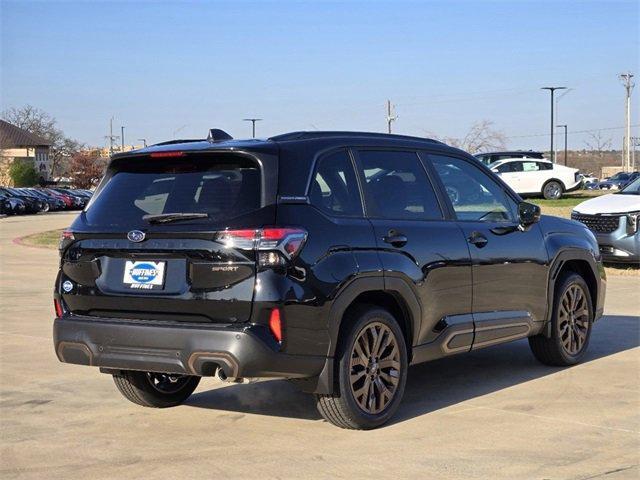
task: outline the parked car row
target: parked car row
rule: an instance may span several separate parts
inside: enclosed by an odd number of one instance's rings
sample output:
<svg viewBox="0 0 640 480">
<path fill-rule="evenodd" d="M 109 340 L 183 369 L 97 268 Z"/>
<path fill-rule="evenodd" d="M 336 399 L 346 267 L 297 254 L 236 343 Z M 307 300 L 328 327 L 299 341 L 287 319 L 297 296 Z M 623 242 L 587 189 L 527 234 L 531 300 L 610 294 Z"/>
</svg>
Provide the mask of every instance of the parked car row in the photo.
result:
<svg viewBox="0 0 640 480">
<path fill-rule="evenodd" d="M 619 172 L 612 176 L 601 181 L 587 182 L 585 180 L 585 188 L 592 190 L 620 190 L 631 184 L 636 179 L 640 176 L 640 172 L 636 171 L 634 172 Z"/>
<path fill-rule="evenodd" d="M 82 209 L 88 202 L 92 195 L 92 191 L 80 189 L 54 188 L 30 188 L 0 187 L 0 214 L 12 215 L 29 214 L 33 214 L 41 212 L 64 210 L 75 210 Z"/>
</svg>

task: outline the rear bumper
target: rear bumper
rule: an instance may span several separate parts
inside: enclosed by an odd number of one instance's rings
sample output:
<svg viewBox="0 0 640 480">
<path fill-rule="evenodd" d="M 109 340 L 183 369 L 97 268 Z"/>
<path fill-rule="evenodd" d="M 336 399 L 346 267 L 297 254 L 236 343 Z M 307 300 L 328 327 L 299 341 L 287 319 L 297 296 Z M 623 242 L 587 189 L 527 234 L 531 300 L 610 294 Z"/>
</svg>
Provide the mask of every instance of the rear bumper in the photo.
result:
<svg viewBox="0 0 640 480">
<path fill-rule="evenodd" d="M 99 367 L 116 370 L 138 370 L 204 376 L 214 375 L 220 367 L 228 377 L 270 377 L 303 378 L 319 375 L 327 359 L 321 356 L 290 355 L 279 351 L 279 346 L 269 335 L 264 327 L 257 325 L 204 327 L 149 324 L 109 319 L 71 315 L 55 319 L 53 330 L 55 352 L 61 362 Z"/>
</svg>

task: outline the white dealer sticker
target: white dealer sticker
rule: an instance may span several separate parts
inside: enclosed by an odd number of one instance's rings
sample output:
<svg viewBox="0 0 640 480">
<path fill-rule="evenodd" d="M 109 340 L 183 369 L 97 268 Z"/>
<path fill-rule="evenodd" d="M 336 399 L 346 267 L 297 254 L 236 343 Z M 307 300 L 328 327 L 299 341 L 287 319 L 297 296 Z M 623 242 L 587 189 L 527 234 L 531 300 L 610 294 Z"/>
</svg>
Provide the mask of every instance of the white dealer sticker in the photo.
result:
<svg viewBox="0 0 640 480">
<path fill-rule="evenodd" d="M 135 261 L 126 261 L 124 273 L 123 283 L 133 289 L 162 289 L 164 282 L 165 262 Z"/>
</svg>

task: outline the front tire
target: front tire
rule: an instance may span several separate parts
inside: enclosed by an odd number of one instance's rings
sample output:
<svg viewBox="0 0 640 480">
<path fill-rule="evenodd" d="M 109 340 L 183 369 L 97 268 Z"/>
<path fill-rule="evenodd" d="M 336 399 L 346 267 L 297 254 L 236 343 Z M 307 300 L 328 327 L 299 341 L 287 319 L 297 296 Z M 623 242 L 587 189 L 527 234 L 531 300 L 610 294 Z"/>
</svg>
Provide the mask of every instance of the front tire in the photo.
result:
<svg viewBox="0 0 640 480">
<path fill-rule="evenodd" d="M 359 306 L 344 320 L 350 323 L 349 331 L 344 332 L 336 357 L 337 363 L 337 390 L 334 394 L 324 395 L 317 395 L 317 407 L 322 416 L 331 423 L 341 428 L 367 430 L 381 426 L 391 418 L 400 404 L 405 388 L 408 365 L 406 344 L 401 330 L 395 318 L 387 311 L 374 306 Z"/>
<path fill-rule="evenodd" d="M 154 408 L 164 408 L 176 406 L 184 402 L 195 390 L 200 380 L 199 376 L 192 376 L 151 372 L 131 371 L 121 371 L 113 375 L 113 379 L 120 393 L 131 402 L 142 406 Z"/>
<path fill-rule="evenodd" d="M 548 182 L 543 186 L 542 193 L 543 197 L 548 200 L 555 200 L 561 198 L 563 193 L 563 186 L 557 181 L 553 180 Z"/>
<path fill-rule="evenodd" d="M 529 338 L 529 343 L 534 356 L 541 362 L 547 365 L 558 366 L 569 366 L 577 364 L 585 355 L 589 342 L 593 320 L 593 307 L 588 286 L 581 276 L 572 271 L 560 277 L 555 290 L 554 306 L 551 322 L 551 337 L 540 334 Z"/>
</svg>

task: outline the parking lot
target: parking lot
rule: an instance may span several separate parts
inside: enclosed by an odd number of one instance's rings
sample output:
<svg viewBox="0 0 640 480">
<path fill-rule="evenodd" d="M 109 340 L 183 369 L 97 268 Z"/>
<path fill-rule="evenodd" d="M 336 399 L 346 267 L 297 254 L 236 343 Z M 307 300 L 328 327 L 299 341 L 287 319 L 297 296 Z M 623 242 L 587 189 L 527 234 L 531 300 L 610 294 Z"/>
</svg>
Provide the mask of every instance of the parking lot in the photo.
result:
<svg viewBox="0 0 640 480">
<path fill-rule="evenodd" d="M 596 324 L 585 363 L 569 369 L 544 367 L 534 359 L 525 340 L 411 368 L 404 401 L 391 424 L 373 432 L 342 431 L 322 421 L 312 399 L 284 380 L 270 380 L 247 385 L 225 384 L 206 378 L 185 406 L 157 411 L 136 406 L 120 397 L 110 377 L 90 368 L 59 363 L 51 347 L 52 287 L 57 268 L 57 251 L 15 244 L 14 238 L 67 226 L 73 218 L 73 212 L 0 219 L 0 288 L 1 456 L 0 477 L 7 478 L 355 478 L 382 477 L 405 478 L 611 479 L 638 478 L 640 443 L 640 305 L 640 277 L 609 275 L 605 317 Z"/>
</svg>

